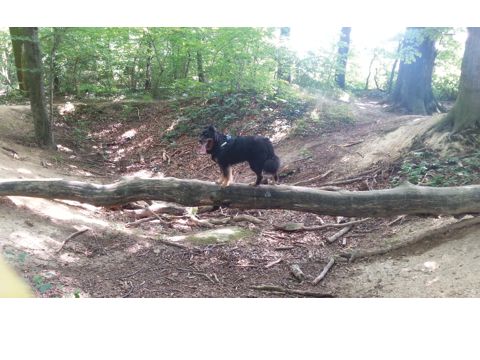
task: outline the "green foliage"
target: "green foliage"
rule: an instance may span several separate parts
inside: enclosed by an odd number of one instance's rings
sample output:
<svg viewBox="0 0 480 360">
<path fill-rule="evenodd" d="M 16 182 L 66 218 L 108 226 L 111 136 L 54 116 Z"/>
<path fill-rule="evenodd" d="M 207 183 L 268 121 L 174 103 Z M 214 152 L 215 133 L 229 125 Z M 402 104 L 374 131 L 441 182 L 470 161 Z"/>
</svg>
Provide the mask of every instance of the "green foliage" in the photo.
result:
<svg viewBox="0 0 480 360">
<path fill-rule="evenodd" d="M 434 95 L 441 100 L 455 100 L 457 96 L 460 77 L 464 43 L 459 41 L 455 35 L 461 34 L 465 34 L 465 31 L 461 29 L 452 29 L 449 33 L 441 37 L 437 43 L 438 52 L 432 80 Z"/>
<path fill-rule="evenodd" d="M 45 282 L 45 278 L 40 275 L 34 275 L 32 279 L 35 287 L 39 292 L 43 294 L 44 293 L 51 289 L 53 287 L 51 283 Z"/>
<path fill-rule="evenodd" d="M 451 157 L 440 159 L 437 153 L 426 151 L 414 152 L 414 153 L 403 161 L 397 174 L 391 181 L 392 185 L 397 185 L 406 180 L 414 184 L 419 184 L 438 187 L 445 186 L 454 186 L 467 185 L 477 183 L 480 179 L 480 150 L 466 157 L 461 158 L 457 157 Z"/>
</svg>

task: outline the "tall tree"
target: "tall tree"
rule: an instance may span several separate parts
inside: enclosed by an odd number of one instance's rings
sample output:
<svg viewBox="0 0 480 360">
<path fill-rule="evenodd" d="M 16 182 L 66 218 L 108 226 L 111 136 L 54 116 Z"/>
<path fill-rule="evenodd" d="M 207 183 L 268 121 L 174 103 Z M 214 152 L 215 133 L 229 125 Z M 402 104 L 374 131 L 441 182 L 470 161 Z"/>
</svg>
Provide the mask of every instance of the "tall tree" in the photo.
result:
<svg viewBox="0 0 480 360">
<path fill-rule="evenodd" d="M 415 27 L 407 28 L 407 30 L 402 45 L 403 56 L 400 63 L 397 80 L 391 97 L 391 101 L 396 107 L 405 111 L 410 114 L 417 114 L 424 115 L 431 114 L 440 110 L 440 107 L 433 94 L 432 87 L 432 78 L 435 60 L 437 53 L 435 46 L 435 39 L 439 32 L 435 28 L 429 29 Z"/>
<path fill-rule="evenodd" d="M 38 28 L 34 27 L 27 27 L 20 30 L 23 36 L 25 61 L 27 70 L 26 76 L 29 92 L 32 113 L 34 121 L 35 135 L 38 144 L 42 146 L 53 146 L 53 136 L 51 124 L 47 112 L 47 103 L 45 95 L 41 55 L 38 36 Z"/>
<path fill-rule="evenodd" d="M 23 91 L 27 91 L 27 84 L 25 76 L 25 67 L 26 67 L 25 63 L 23 33 L 22 28 L 16 27 L 10 27 L 9 30 L 11 38 L 12 46 L 17 73 L 17 77 L 19 86 L 19 89 Z"/>
<path fill-rule="evenodd" d="M 345 77 L 349 50 L 350 46 L 350 39 L 351 27 L 342 27 L 341 31 L 340 40 L 338 44 L 337 64 L 335 74 L 335 82 L 341 89 L 345 89 Z"/>
<path fill-rule="evenodd" d="M 277 51 L 277 64 L 278 62 L 277 70 L 277 79 L 284 80 L 290 83 L 292 82 L 292 71 L 291 69 L 293 61 L 291 52 L 289 51 L 290 31 L 290 27 L 280 27 L 280 46 Z"/>
<path fill-rule="evenodd" d="M 454 132 L 460 131 L 468 128 L 480 126 L 480 27 L 470 27 L 468 30 L 468 36 L 466 42 L 464 54 L 462 62 L 458 96 L 454 106 L 447 115 L 445 119 L 445 123 L 453 127 Z"/>
</svg>

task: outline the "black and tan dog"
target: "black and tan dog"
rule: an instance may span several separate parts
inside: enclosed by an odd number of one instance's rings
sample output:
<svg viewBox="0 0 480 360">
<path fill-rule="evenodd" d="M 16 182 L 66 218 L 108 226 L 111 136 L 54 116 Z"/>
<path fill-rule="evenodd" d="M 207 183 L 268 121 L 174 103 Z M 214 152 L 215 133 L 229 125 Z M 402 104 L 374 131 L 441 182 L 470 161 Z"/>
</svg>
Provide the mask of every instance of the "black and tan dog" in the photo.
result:
<svg viewBox="0 0 480 360">
<path fill-rule="evenodd" d="M 232 181 L 232 170 L 231 166 L 243 162 L 248 162 L 251 168 L 255 173 L 257 177 L 256 181 L 252 185 L 259 186 L 263 178 L 262 172 L 273 175 L 274 183 L 278 182 L 278 172 L 280 165 L 280 159 L 275 155 L 272 143 L 268 138 L 257 136 L 240 136 L 232 137 L 218 132 L 215 127 L 210 125 L 203 130 L 199 138 L 200 146 L 199 153 L 204 154 L 210 154 L 213 160 L 219 165 L 221 172 L 221 177 L 218 182 L 222 186 L 229 186 Z"/>
</svg>

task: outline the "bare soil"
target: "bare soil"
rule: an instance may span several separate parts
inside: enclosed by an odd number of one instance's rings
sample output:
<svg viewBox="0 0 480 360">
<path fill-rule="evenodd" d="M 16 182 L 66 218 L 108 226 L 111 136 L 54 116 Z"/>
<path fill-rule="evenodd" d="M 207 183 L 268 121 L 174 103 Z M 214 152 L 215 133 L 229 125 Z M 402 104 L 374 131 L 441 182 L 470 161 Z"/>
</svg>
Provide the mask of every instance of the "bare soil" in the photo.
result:
<svg viewBox="0 0 480 360">
<path fill-rule="evenodd" d="M 315 286 L 309 281 L 319 275 L 331 256 L 346 250 L 374 248 L 392 240 L 401 240 L 415 233 L 456 221 L 450 217 L 408 217 L 389 226 L 394 218 L 372 219 L 360 224 L 332 245 L 325 240 L 337 230 L 291 233 L 278 230 L 272 225 L 293 222 L 315 225 L 341 220 L 332 217 L 278 210 L 258 211 L 240 211 L 228 209 L 199 215 L 201 219 L 221 218 L 242 213 L 252 215 L 264 221 L 259 225 L 244 222 L 237 225 L 250 229 L 253 235 L 231 243 L 199 246 L 191 250 L 168 246 L 156 240 L 159 236 L 185 235 L 205 229 L 183 217 L 165 217 L 133 227 L 125 227 L 132 219 L 123 208 L 109 209 L 74 202 L 18 197 L 0 198 L 0 252 L 28 282 L 39 297 L 289 297 L 297 295 L 258 291 L 252 286 L 273 285 L 295 290 L 322 292 L 338 297 L 466 297 L 479 295 L 475 270 L 480 249 L 476 244 L 480 229 L 475 228 L 431 244 L 419 245 L 394 254 L 352 263 L 336 263 L 321 283 Z M 126 117 L 122 104 L 91 107 L 59 104 L 61 116 L 56 125 L 58 151 L 43 150 L 33 146 L 33 130 L 28 106 L 0 106 L 0 178 L 62 178 L 105 183 L 117 180 L 123 176 L 174 177 L 213 180 L 218 179 L 218 170 L 210 158 L 195 154 L 196 134 L 184 135 L 174 141 L 164 141 L 164 136 L 183 120 L 164 101 L 143 106 L 130 106 Z M 364 190 L 387 187 L 396 162 L 439 117 L 404 116 L 387 112 L 381 104 L 361 98 L 353 104 L 356 122 L 314 136 L 292 137 L 282 120 L 270 127 L 259 121 L 249 132 L 261 133 L 275 139 L 275 147 L 283 163 L 283 183 L 292 184 L 333 170 L 325 179 L 310 182 L 309 187 L 341 179 L 363 176 L 362 180 L 340 186 L 347 189 Z M 254 177 L 246 164 L 235 167 L 235 182 L 250 182 Z M 300 283 L 289 273 L 292 264 L 297 264 L 308 278 Z M 64 243 L 68 236 L 86 227 L 88 231 Z M 78 121 L 84 119 L 84 128 L 79 128 Z"/>
</svg>

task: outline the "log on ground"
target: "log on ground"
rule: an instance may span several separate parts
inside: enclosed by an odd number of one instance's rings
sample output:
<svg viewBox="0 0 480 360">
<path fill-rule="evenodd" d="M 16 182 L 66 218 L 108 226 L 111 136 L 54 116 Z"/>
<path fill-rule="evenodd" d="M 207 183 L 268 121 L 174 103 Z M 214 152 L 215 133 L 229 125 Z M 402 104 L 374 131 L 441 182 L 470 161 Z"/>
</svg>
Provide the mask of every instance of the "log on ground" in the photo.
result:
<svg viewBox="0 0 480 360">
<path fill-rule="evenodd" d="M 480 185 L 438 188 L 414 185 L 407 183 L 392 189 L 365 191 L 327 191 L 304 187 L 281 185 L 272 186 L 266 185 L 255 187 L 242 184 L 236 184 L 223 188 L 212 182 L 171 178 L 153 179 L 132 178 L 105 185 L 75 181 L 53 179 L 17 180 L 0 180 L 0 196 L 23 196 L 53 199 L 65 199 L 106 206 L 117 205 L 140 200 L 158 200 L 190 206 L 214 205 L 242 209 L 282 209 L 336 216 L 357 217 L 384 217 L 405 214 L 457 214 L 480 213 Z"/>
</svg>

